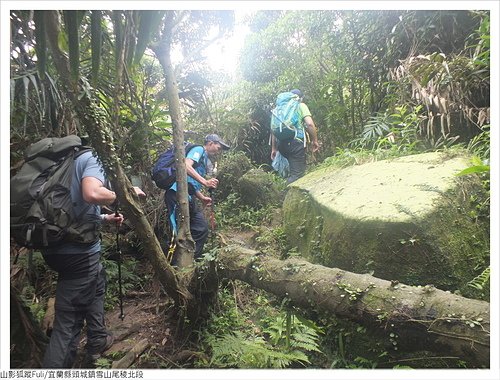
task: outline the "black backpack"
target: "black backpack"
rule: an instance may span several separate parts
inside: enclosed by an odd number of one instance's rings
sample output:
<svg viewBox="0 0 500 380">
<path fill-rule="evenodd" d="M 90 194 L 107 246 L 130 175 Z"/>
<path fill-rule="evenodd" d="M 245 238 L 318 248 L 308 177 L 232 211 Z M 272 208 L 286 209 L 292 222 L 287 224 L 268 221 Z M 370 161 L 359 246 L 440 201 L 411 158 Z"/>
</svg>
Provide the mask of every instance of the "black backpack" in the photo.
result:
<svg viewBox="0 0 500 380">
<path fill-rule="evenodd" d="M 17 174 L 10 180 L 10 215 L 11 237 L 21 246 L 37 249 L 51 248 L 65 241 L 72 241 L 84 243 L 90 243 L 95 241 L 99 238 L 98 223 L 81 223 L 78 216 L 74 215 L 73 205 L 71 197 L 71 185 L 74 169 L 74 160 L 80 155 L 91 150 L 91 148 L 82 146 L 81 139 L 77 136 L 72 135 L 60 138 L 45 138 L 31 145 L 25 152 L 25 162 Z"/>
<path fill-rule="evenodd" d="M 174 146 L 172 146 L 160 155 L 152 169 L 152 178 L 158 188 L 168 190 L 176 181 L 175 151 Z M 187 155 L 190 150 L 195 147 L 202 145 L 185 142 L 185 154 Z M 195 167 L 199 165 L 196 163 L 193 166 Z"/>
</svg>

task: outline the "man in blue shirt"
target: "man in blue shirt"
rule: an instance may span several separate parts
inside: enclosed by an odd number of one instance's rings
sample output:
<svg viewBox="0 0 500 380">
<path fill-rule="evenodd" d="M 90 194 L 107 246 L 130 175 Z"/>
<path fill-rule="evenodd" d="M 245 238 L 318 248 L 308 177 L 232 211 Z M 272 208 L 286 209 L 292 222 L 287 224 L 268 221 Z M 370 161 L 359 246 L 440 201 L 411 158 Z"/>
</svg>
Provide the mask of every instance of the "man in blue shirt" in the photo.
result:
<svg viewBox="0 0 500 380">
<path fill-rule="evenodd" d="M 201 257 L 204 245 L 208 236 L 208 225 L 203 212 L 196 204 L 195 198 L 197 198 L 207 206 L 211 205 L 212 199 L 201 192 L 202 188 L 216 188 L 219 181 L 215 178 L 206 179 L 207 169 L 210 160 L 216 159 L 221 152 L 230 148 L 217 134 L 210 134 L 205 137 L 204 145 L 194 147 L 187 153 L 185 161 L 187 174 L 189 201 L 190 229 L 192 237 L 195 242 L 195 247 L 194 258 L 197 259 Z M 177 196 L 177 183 L 174 183 L 170 189 L 165 192 L 165 202 L 168 208 L 170 219 L 174 230 L 176 230 L 177 212 L 178 207 Z M 172 265 L 177 264 L 175 255 L 172 261 Z"/>
<path fill-rule="evenodd" d="M 55 314 L 54 325 L 48 346 L 44 355 L 43 368 L 71 368 L 75 361 L 82 328 L 86 322 L 87 342 L 86 346 L 88 362 L 93 361 L 113 344 L 113 337 L 106 331 L 104 317 L 104 302 L 106 283 L 106 273 L 100 261 L 101 251 L 101 241 L 97 233 L 95 240 L 89 243 L 66 241 L 54 248 L 43 250 L 42 254 L 48 266 L 59 274 L 56 289 Z M 75 160 L 71 191 L 71 196 L 74 207 L 74 213 L 82 224 L 94 225 L 97 231 L 101 222 L 120 225 L 123 221 L 123 214 L 101 214 L 100 205 L 112 205 L 116 200 L 116 194 L 104 186 L 106 182 L 104 172 L 95 155 L 90 150 L 78 156 Z M 135 193 L 139 196 L 146 196 L 140 188 L 134 187 Z"/>
</svg>

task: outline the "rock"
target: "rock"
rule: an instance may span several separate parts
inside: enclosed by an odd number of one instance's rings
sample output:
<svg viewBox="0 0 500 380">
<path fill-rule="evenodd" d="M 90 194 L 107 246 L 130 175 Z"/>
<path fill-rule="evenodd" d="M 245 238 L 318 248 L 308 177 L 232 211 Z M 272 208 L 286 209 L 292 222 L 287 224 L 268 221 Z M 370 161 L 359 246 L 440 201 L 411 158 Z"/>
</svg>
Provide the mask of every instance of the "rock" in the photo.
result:
<svg viewBox="0 0 500 380">
<path fill-rule="evenodd" d="M 300 252 L 310 261 L 359 273 L 368 273 L 385 280 L 395 280 L 412 285 L 423 285 L 431 283 L 443 290 L 460 290 L 465 296 L 469 289 L 465 284 L 479 274 L 489 263 L 489 225 L 479 223 L 468 215 L 472 207 L 469 201 L 471 195 L 482 190 L 480 182 L 475 176 L 458 177 L 454 174 L 471 165 L 465 154 L 452 155 L 434 152 L 381 161 L 340 169 L 331 167 L 317 170 L 292 183 L 284 202 L 284 228 L 291 245 L 298 247 Z"/>
<path fill-rule="evenodd" d="M 216 192 L 218 200 L 224 199 L 231 193 L 235 191 L 234 187 L 239 179 L 249 170 L 253 167 L 249 159 L 241 152 L 234 153 L 225 155 L 218 165 L 218 172 L 217 177 L 219 180 L 219 185 Z"/>
<path fill-rule="evenodd" d="M 278 204 L 281 198 L 281 192 L 273 174 L 257 168 L 258 169 L 251 169 L 240 178 L 237 182 L 236 189 L 243 204 L 255 207 L 260 207 L 268 205 Z"/>
</svg>

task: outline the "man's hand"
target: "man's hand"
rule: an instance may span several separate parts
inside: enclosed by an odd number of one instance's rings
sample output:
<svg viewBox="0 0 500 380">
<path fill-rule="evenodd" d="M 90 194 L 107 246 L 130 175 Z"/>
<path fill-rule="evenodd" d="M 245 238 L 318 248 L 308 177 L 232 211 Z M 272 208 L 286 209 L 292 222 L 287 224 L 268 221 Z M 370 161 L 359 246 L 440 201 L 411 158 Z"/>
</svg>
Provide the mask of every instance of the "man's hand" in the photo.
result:
<svg viewBox="0 0 500 380">
<path fill-rule="evenodd" d="M 319 151 L 320 147 L 320 146 L 318 142 L 319 141 L 313 141 L 311 144 L 312 148 L 312 152 L 315 153 Z"/>
<path fill-rule="evenodd" d="M 123 224 L 124 219 L 123 215 L 120 213 L 119 212 L 117 216 L 114 212 L 113 214 L 103 214 L 103 222 L 110 224 L 112 223 L 118 225 L 116 226 L 121 226 L 122 222 Z"/>
<path fill-rule="evenodd" d="M 278 150 L 274 149 L 272 150 L 271 151 L 271 160 L 274 160 L 277 154 Z"/>
<path fill-rule="evenodd" d="M 212 205 L 212 198 L 202 195 L 201 194 L 198 198 L 202 201 L 205 206 L 207 206 L 207 207 Z"/>
<path fill-rule="evenodd" d="M 136 186 L 133 187 L 135 192 L 138 197 L 146 197 L 146 195 L 143 191 L 143 190 Z"/>
<path fill-rule="evenodd" d="M 206 180 L 205 186 L 209 188 L 217 188 L 219 182 L 218 179 L 214 178 L 210 178 L 212 179 Z"/>
</svg>

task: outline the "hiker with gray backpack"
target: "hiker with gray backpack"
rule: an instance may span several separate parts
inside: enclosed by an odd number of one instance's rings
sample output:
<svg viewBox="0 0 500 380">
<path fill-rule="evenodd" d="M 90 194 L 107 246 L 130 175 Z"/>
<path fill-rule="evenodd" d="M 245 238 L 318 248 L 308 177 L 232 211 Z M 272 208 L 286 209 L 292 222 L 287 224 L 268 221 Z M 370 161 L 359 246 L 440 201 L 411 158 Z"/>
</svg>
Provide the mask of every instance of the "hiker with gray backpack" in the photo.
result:
<svg viewBox="0 0 500 380">
<path fill-rule="evenodd" d="M 308 141 L 310 142 L 313 154 L 319 150 L 319 145 L 317 135 L 317 130 L 308 107 L 305 103 L 302 102 L 303 96 L 301 91 L 296 88 L 288 92 L 280 93 L 277 97 L 275 108 L 271 112 L 271 160 L 273 160 L 273 166 L 276 166 L 275 161 L 277 158 L 278 153 L 288 160 L 289 167 L 288 172 L 287 183 L 291 183 L 304 175 L 306 168 L 306 146 Z"/>
<path fill-rule="evenodd" d="M 46 138 L 30 146 L 26 151 L 24 164 L 20 170 L 11 180 L 11 235 L 17 243 L 23 246 L 40 250 L 48 266 L 58 273 L 56 292 L 54 327 L 43 359 L 43 368 L 71 368 L 75 361 L 82 328 L 86 322 L 87 345 L 86 363 L 92 363 L 113 344 L 113 336 L 106 330 L 104 318 L 104 300 L 106 285 L 106 273 L 100 261 L 101 253 L 100 226 L 104 223 L 120 226 L 124 219 L 121 213 L 101 214 L 100 205 L 113 205 L 116 201 L 116 194 L 105 187 L 106 181 L 104 171 L 93 150 L 83 146 L 78 136 L 71 135 L 60 138 Z M 140 188 L 133 187 L 137 196 L 146 196 Z"/>
</svg>

